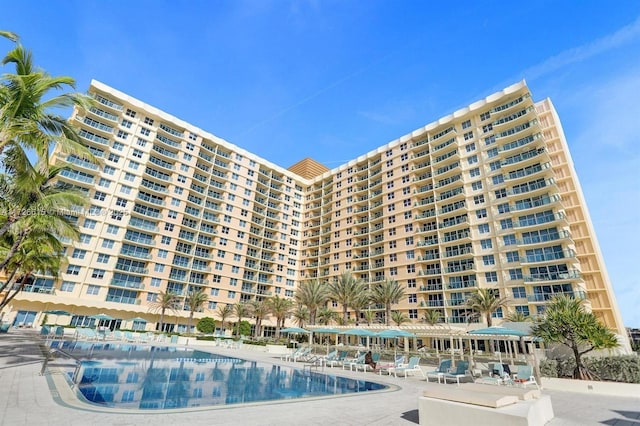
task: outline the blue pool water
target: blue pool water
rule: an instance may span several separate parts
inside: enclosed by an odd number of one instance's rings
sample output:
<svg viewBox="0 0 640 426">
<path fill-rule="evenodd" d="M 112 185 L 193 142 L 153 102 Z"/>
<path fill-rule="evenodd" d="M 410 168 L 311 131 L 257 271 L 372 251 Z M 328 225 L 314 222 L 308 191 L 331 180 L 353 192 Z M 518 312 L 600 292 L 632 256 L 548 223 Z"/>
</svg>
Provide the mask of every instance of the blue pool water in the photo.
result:
<svg viewBox="0 0 640 426">
<path fill-rule="evenodd" d="M 81 366 L 67 373 L 87 401 L 109 407 L 140 409 L 170 409 L 203 406 L 216 406 L 241 403 L 337 395 L 386 389 L 385 385 L 367 381 L 351 379 L 298 368 L 253 361 L 185 348 L 141 346 L 117 343 L 63 342 L 60 348 L 82 359 Z"/>
</svg>

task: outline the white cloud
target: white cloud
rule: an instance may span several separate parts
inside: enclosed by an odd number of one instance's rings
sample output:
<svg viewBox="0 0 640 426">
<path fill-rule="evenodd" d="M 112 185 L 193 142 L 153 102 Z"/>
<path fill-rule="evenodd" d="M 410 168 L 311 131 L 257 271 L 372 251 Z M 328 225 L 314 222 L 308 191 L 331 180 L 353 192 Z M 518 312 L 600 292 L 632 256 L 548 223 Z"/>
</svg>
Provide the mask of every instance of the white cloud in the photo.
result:
<svg viewBox="0 0 640 426">
<path fill-rule="evenodd" d="M 539 64 L 525 70 L 523 74 L 529 82 L 575 63 L 580 62 L 621 46 L 640 37 L 640 16 L 631 24 L 623 27 L 617 31 L 587 44 L 566 50 L 556 55 L 551 57 Z"/>
</svg>

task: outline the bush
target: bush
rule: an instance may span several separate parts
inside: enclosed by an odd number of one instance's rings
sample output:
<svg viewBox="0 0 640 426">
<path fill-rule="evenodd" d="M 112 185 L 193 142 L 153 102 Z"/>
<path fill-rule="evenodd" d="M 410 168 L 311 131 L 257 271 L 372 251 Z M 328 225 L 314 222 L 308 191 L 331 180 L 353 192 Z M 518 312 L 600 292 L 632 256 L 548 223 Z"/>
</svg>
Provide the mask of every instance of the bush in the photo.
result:
<svg viewBox="0 0 640 426">
<path fill-rule="evenodd" d="M 640 383 L 640 357 L 633 355 L 616 356 L 592 358 L 584 358 L 584 364 L 593 375 L 601 380 L 628 383 Z M 540 366 L 541 375 L 544 377 L 561 377 L 559 378 L 573 377 L 573 371 L 575 367 L 575 360 L 572 358 L 555 360 L 551 359 L 541 361 Z"/>
<path fill-rule="evenodd" d="M 557 378 L 558 376 L 558 361 L 551 359 L 545 359 L 540 362 L 540 373 L 542 377 Z"/>
<path fill-rule="evenodd" d="M 196 329 L 202 333 L 209 334 L 211 334 L 215 332 L 215 321 L 213 318 L 209 317 L 205 317 L 201 319 L 200 319 L 196 325 Z"/>
</svg>

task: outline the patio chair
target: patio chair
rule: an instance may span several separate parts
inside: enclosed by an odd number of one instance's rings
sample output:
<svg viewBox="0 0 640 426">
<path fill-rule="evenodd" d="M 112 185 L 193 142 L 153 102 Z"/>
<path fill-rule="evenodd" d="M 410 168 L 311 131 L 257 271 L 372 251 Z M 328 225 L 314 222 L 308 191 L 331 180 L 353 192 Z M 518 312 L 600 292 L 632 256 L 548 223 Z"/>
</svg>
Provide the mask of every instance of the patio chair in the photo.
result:
<svg viewBox="0 0 640 426">
<path fill-rule="evenodd" d="M 404 378 L 407 378 L 408 373 L 413 372 L 418 372 L 426 379 L 425 373 L 419 365 L 420 357 L 415 356 L 409 358 L 409 362 L 407 364 L 393 369 L 394 376 L 398 378 L 398 373 L 404 374 Z"/>
<path fill-rule="evenodd" d="M 395 368 L 401 367 L 404 363 L 404 355 L 397 355 L 393 363 L 379 364 L 378 367 L 378 371 L 381 376 L 383 372 L 385 372 L 390 375 L 392 370 Z"/>
<path fill-rule="evenodd" d="M 45 325 L 43 325 L 40 330 L 40 335 L 43 336 L 47 336 L 50 334 L 51 330 L 49 326 Z"/>
<path fill-rule="evenodd" d="M 509 374 L 505 371 L 503 363 L 496 362 L 494 363 L 488 363 L 488 375 L 481 377 L 476 380 L 477 383 L 481 383 L 498 385 L 507 384 L 509 381 Z"/>
<path fill-rule="evenodd" d="M 451 367 L 452 360 L 446 359 L 441 361 L 439 365 L 435 370 L 427 372 L 425 376 L 426 380 L 429 381 L 429 378 L 433 378 L 437 379 L 439 383 L 444 376 L 444 374 L 448 372 Z"/>
<path fill-rule="evenodd" d="M 325 356 L 318 357 L 320 361 L 321 361 L 323 365 L 327 365 L 330 362 L 336 359 L 338 355 L 338 351 L 337 350 L 333 350 Z"/>
<path fill-rule="evenodd" d="M 356 364 L 352 366 L 357 372 L 360 368 L 364 372 L 365 372 L 369 369 L 373 369 L 370 364 L 365 363 L 363 359 L 363 362 L 360 364 Z M 371 359 L 374 363 L 378 364 L 381 354 L 376 352 L 372 354 Z"/>
<path fill-rule="evenodd" d="M 446 384 L 449 380 L 453 381 L 455 380 L 457 384 L 460 384 L 460 379 L 469 378 L 473 381 L 473 377 L 469 370 L 469 363 L 466 361 L 457 361 L 455 368 L 449 370 L 449 372 L 445 373 L 443 377 Z"/>
<path fill-rule="evenodd" d="M 524 387 L 531 384 L 535 385 L 537 389 L 540 389 L 539 385 L 538 385 L 535 377 L 533 374 L 532 367 L 529 365 L 518 365 L 517 368 L 517 372 L 512 380 L 515 384 Z"/>
<path fill-rule="evenodd" d="M 332 368 L 336 365 L 340 365 L 344 362 L 348 355 L 348 351 L 340 351 L 336 356 L 334 359 L 328 360 L 326 361 L 326 365 L 330 366 Z"/>
<path fill-rule="evenodd" d="M 348 366 L 350 370 L 353 370 L 353 366 L 355 365 L 364 363 L 364 361 L 366 354 L 361 354 L 363 355 L 358 355 L 356 359 L 348 361 L 343 362 L 342 364 L 343 370 Z"/>
</svg>

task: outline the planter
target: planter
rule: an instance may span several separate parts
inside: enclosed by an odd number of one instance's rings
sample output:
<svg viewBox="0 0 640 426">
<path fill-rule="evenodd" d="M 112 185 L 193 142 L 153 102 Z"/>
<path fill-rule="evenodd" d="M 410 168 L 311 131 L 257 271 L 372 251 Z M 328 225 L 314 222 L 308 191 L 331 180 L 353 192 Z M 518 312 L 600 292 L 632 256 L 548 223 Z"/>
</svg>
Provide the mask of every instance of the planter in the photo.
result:
<svg viewBox="0 0 640 426">
<path fill-rule="evenodd" d="M 572 392 L 617 396 L 628 397 L 633 396 L 640 397 L 640 384 L 599 381 L 580 380 L 557 378 L 551 378 L 541 377 L 541 386 L 545 389 Z"/>
</svg>

